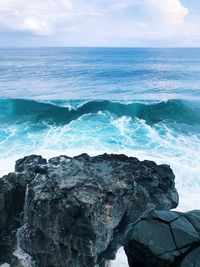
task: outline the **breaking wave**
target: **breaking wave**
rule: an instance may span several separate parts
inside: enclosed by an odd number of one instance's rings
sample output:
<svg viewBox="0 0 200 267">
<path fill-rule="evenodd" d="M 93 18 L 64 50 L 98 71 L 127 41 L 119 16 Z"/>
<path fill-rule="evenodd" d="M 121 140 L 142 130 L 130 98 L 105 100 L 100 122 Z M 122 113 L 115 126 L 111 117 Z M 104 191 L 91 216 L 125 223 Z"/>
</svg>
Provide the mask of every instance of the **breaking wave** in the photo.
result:
<svg viewBox="0 0 200 267">
<path fill-rule="evenodd" d="M 84 115 L 93 114 L 100 112 L 108 112 L 117 116 L 117 117 L 126 116 L 145 120 L 147 124 L 152 125 L 159 122 L 172 122 L 190 124 L 188 125 L 200 124 L 200 103 L 196 101 L 174 100 L 169 100 L 155 103 L 136 103 L 115 102 L 109 101 L 93 101 L 87 102 L 75 108 L 64 107 L 50 103 L 38 102 L 33 100 L 13 99 L 0 99 L 0 122 L 15 122 L 19 123 L 28 121 L 36 123 L 41 122 L 46 122 L 58 125 L 65 125 L 79 118 Z"/>
</svg>

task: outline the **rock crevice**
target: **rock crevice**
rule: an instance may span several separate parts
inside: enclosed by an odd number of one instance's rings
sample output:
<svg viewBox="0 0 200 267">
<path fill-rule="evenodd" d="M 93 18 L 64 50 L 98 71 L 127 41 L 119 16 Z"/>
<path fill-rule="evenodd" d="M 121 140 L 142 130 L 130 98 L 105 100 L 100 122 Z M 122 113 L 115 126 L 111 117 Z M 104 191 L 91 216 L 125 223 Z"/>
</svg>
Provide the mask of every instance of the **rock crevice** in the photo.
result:
<svg viewBox="0 0 200 267">
<path fill-rule="evenodd" d="M 200 211 L 192 211 L 187 213 L 183 213 L 170 211 L 154 211 L 134 224 L 129 225 L 129 229 L 126 233 L 124 242 L 126 251 L 129 261 L 130 267 L 158 267 L 200 267 Z"/>
</svg>

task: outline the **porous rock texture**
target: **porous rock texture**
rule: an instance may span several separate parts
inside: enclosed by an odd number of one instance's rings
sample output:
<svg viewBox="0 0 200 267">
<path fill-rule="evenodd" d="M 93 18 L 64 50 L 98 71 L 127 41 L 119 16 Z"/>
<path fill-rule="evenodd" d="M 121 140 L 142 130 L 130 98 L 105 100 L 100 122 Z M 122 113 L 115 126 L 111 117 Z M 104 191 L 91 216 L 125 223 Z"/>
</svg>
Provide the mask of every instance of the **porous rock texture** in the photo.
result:
<svg viewBox="0 0 200 267">
<path fill-rule="evenodd" d="M 185 213 L 162 211 L 155 211 L 146 217 L 143 218 L 133 225 L 129 225 L 129 229 L 126 234 L 125 249 L 128 259 L 130 267 L 200 267 L 200 211 L 196 210 Z"/>
<path fill-rule="evenodd" d="M 18 266 L 25 266 L 25 255 L 31 255 L 32 264 L 37 267 L 105 267 L 110 259 L 114 258 L 121 237 L 125 232 L 127 225 L 135 222 L 152 210 L 169 210 L 176 207 L 178 203 L 178 195 L 174 186 L 174 174 L 168 165 L 157 165 L 151 161 L 143 161 L 123 155 L 110 155 L 106 154 L 99 156 L 91 157 L 86 154 L 72 158 L 65 156 L 53 158 L 48 161 L 38 156 L 29 156 L 17 161 L 15 172 L 3 177 L 0 181 L 0 242 L 1 250 L 7 253 L 0 253 L 0 263 L 9 260 L 13 267 Z M 17 247 L 18 257 L 21 252 L 21 260 L 12 260 L 12 253 Z M 18 247 L 16 243 L 16 233 L 18 233 Z"/>
<path fill-rule="evenodd" d="M 11 173 L 4 177 L 0 178 L 0 264 L 6 262 L 10 262 L 13 256 L 12 254 L 16 246 L 16 234 L 17 230 L 21 225 L 21 217 L 23 212 L 25 195 L 27 185 L 33 180 L 36 174 L 40 170 L 36 169 L 41 165 L 45 164 L 46 160 L 41 157 L 37 156 L 31 156 L 21 160 L 16 161 L 16 172 Z M 23 161 L 23 164 L 20 162 Z"/>
</svg>

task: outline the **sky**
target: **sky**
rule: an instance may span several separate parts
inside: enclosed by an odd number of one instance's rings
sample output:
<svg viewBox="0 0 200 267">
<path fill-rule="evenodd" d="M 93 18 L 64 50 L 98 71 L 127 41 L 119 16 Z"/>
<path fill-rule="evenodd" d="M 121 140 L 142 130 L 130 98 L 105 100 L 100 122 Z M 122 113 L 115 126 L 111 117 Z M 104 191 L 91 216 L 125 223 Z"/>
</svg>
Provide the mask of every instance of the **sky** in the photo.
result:
<svg viewBox="0 0 200 267">
<path fill-rule="evenodd" d="M 200 46 L 200 0 L 96 0 L 0 0 L 0 47 L 19 46 L 84 46 L 107 47 L 196 47 Z"/>
</svg>

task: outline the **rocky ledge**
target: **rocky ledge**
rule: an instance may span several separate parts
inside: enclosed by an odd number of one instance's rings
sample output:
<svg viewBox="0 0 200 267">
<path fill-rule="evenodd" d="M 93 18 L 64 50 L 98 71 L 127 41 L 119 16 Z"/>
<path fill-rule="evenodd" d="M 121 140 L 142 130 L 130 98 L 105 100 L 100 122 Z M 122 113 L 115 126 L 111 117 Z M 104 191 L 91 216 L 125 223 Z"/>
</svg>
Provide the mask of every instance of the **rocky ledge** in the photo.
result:
<svg viewBox="0 0 200 267">
<path fill-rule="evenodd" d="M 53 267 L 102 267 L 107 266 L 109 260 L 114 258 L 117 250 L 129 224 L 136 222 L 153 210 L 169 210 L 176 207 L 178 203 L 178 196 L 174 184 L 174 174 L 168 165 L 158 165 L 151 161 L 140 161 L 136 158 L 128 157 L 124 155 L 110 155 L 106 154 L 90 158 L 87 154 L 83 154 L 73 158 L 65 156 L 53 158 L 48 161 L 39 156 L 31 156 L 21 159 L 16 162 L 15 172 L 9 174 L 0 179 L 0 263 L 8 262 L 14 267 L 18 266 Z"/>
</svg>

